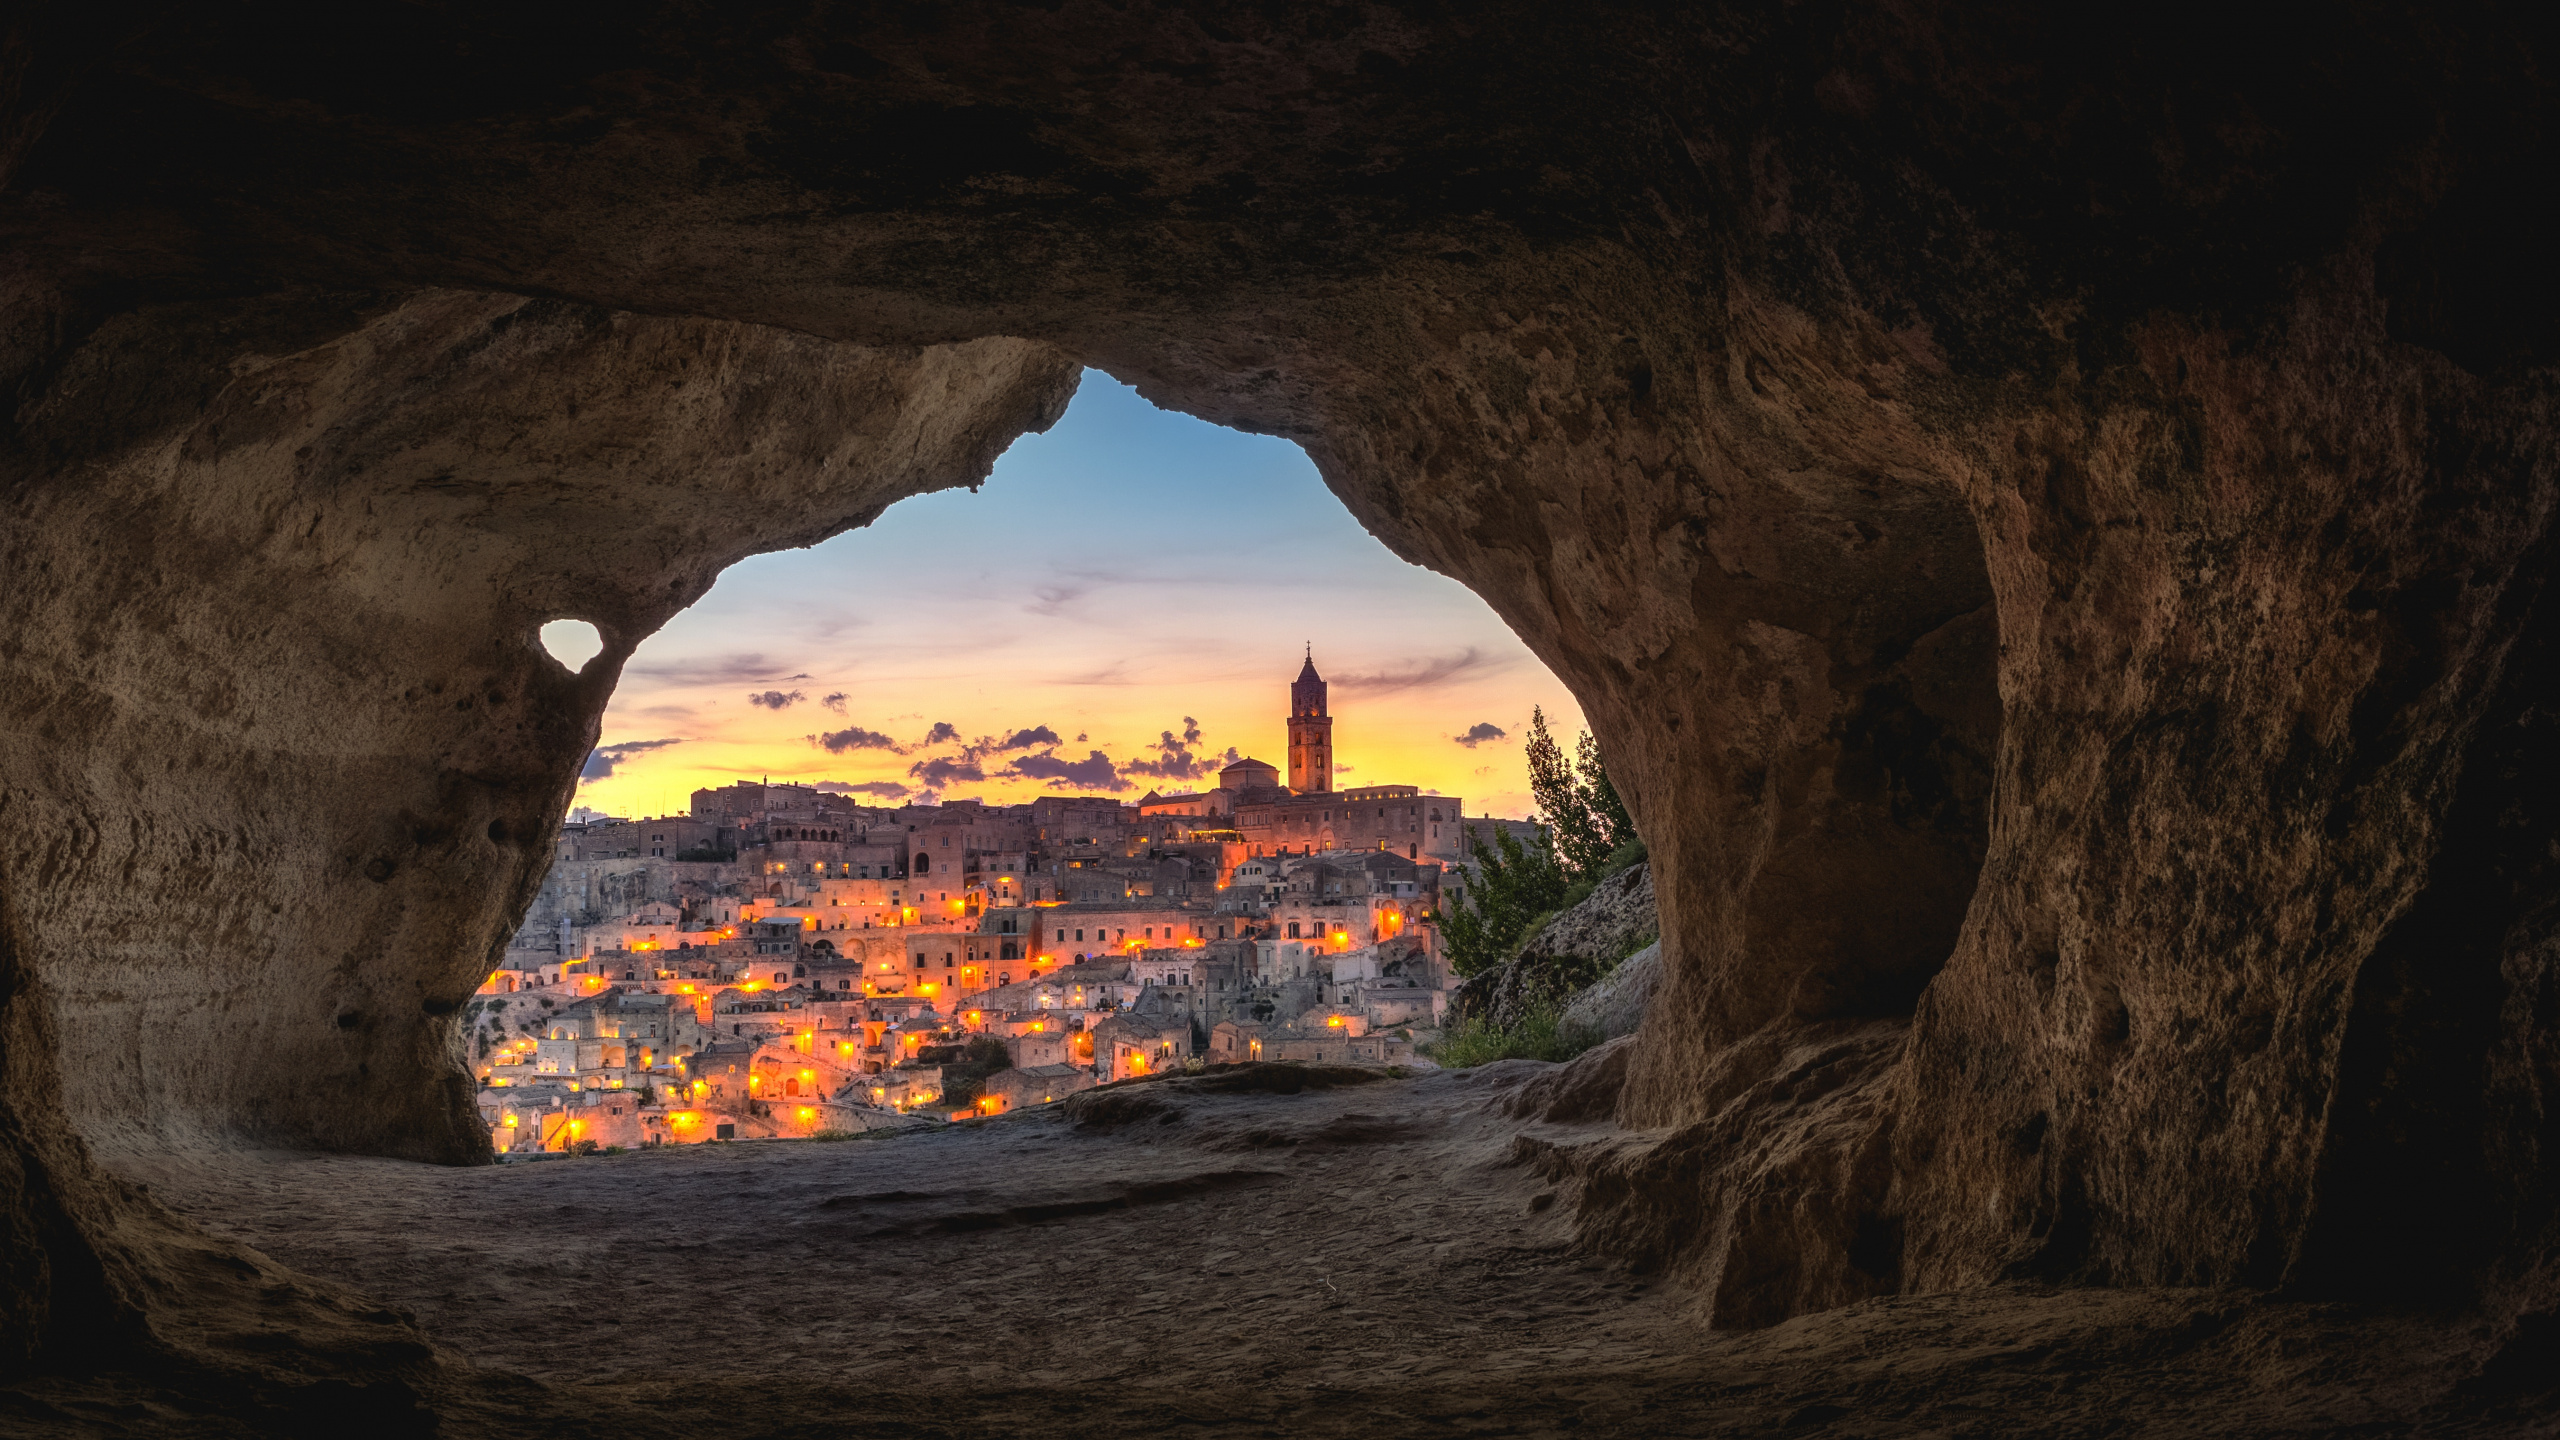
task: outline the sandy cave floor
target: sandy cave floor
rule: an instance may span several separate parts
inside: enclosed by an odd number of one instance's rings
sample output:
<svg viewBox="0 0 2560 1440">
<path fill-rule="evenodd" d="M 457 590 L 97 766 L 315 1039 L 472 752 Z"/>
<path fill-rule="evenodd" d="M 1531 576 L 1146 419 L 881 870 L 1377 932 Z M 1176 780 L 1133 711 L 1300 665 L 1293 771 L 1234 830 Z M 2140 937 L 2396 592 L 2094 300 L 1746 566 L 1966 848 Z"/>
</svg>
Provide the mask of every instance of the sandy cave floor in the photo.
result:
<svg viewBox="0 0 2560 1440">
<path fill-rule="evenodd" d="M 2547 1409 L 2467 1392 L 2443 1405 L 2447 1357 L 2471 1343 L 2457 1323 L 2332 1306 L 2279 1305 L 2210 1292 L 1998 1291 L 1875 1302 L 1747 1334 L 1706 1330 L 1678 1279 L 1631 1277 L 1574 1251 L 1566 1197 L 1509 1158 L 1524 1128 L 1564 1141 L 1601 1133 L 1504 1119 L 1492 1101 L 1541 1066 L 1511 1064 L 1302 1094 L 1217 1095 L 1164 1083 L 1165 1112 L 1115 1127 L 1076 1126 L 1054 1108 L 975 1125 L 839 1143 L 743 1143 L 466 1170 L 307 1153 L 120 1160 L 118 1167 L 197 1223 L 412 1312 L 431 1335 L 478 1366 L 533 1377 L 550 1393 L 524 1393 L 525 1433 L 787 1435 L 1730 1435 L 2549 1434 Z M 448 1417 L 447 1434 L 511 1429 L 481 1415 Z"/>
</svg>

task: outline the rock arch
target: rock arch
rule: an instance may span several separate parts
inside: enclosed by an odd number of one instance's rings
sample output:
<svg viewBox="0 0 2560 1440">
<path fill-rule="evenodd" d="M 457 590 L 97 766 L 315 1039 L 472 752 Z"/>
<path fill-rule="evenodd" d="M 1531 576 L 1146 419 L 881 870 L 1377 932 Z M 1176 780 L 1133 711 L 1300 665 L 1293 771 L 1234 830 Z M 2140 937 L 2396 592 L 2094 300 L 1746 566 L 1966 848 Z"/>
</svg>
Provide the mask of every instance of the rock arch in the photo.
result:
<svg viewBox="0 0 2560 1440">
<path fill-rule="evenodd" d="M 1012 435 L 1055 416 L 1084 361 L 1201 417 L 1292 437 L 1387 544 L 1484 594 L 1583 700 L 1658 859 L 1670 989 L 1635 1045 L 1582 1075 L 1652 1139 L 1579 1164 L 1594 1239 L 1695 1273 L 1727 1323 L 1756 1323 L 1866 1294 L 2014 1278 L 2359 1286 L 2359 1241 L 2397 1227 L 2435 1235 L 2403 1273 L 2514 1309 L 2551 1300 L 2549 952 L 2549 717 L 2552 307 L 2525 198 L 2548 191 L 2536 41 L 2483 8 L 2469 28 L 2369 13 L 2319 38 L 2238 33 L 2211 47 L 2166 20 L 2062 21 L 2003 10 L 1499 8 L 1464 26 L 1392 12 L 1068 5 L 1030 11 L 957 5 L 866 24 L 784 12 L 642 12 L 559 27 L 472 7 L 269 14 L 182 5 L 146 24 L 31 20 L 12 34 L 4 368 L 18 408 L 3 457 L 0 918 L 11 1162 L 9 1331 L 23 1354 L 219 1287 L 184 1230 L 98 1172 L 88 1146 L 240 1138 L 467 1159 L 450 1013 L 526 898 L 621 660 L 731 560 L 861 523 L 904 493 L 974 481 Z M 577 676 L 546 666 L 532 631 L 573 606 L 607 641 Z M 260 1012 L 259 1054 L 215 1046 L 221 1004 Z"/>
</svg>

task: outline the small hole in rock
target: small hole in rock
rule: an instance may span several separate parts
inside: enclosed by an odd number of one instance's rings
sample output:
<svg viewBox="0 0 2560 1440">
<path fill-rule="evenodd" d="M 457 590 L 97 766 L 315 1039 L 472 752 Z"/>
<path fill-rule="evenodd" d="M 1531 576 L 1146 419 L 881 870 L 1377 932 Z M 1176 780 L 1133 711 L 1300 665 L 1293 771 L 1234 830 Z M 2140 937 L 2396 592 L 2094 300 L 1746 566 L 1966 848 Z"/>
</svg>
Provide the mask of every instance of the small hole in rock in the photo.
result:
<svg viewBox="0 0 2560 1440">
<path fill-rule="evenodd" d="M 590 622 L 573 619 L 559 619 L 541 626 L 539 634 L 543 649 L 572 673 L 580 673 L 586 664 L 602 652 L 603 642 L 600 631 Z"/>
</svg>

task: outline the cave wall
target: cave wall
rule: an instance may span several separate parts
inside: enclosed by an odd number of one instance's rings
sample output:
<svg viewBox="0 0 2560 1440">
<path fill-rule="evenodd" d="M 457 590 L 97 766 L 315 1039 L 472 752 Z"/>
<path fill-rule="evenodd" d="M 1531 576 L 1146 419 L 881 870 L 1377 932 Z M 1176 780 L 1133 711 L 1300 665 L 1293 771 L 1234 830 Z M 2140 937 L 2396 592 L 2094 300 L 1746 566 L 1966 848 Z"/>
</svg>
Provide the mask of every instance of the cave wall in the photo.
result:
<svg viewBox="0 0 2560 1440">
<path fill-rule="evenodd" d="M 42 817 L 0 862 L 13 955 L 65 1097 L 25 1101 L 25 1120 L 118 1141 L 239 1133 L 403 1154 L 451 1154 L 459 1095 L 406 1086 L 438 1066 L 434 1016 L 503 934 L 622 655 L 734 558 L 858 523 L 899 492 L 965 477 L 1059 401 L 1079 359 L 1191 413 L 1301 442 L 1351 511 L 1397 552 L 1469 583 L 1576 690 L 1655 854 L 1668 984 L 1618 1075 L 1629 1141 L 1581 1162 L 1585 1235 L 1612 1252 L 1688 1272 L 1723 1323 L 1760 1323 L 1866 1295 L 2028 1276 L 2123 1283 L 2439 1284 L 2528 1306 L 2549 1287 L 2547 822 L 2539 758 L 2554 306 L 2530 196 L 2548 192 L 2540 35 L 2486 7 L 2361 12 L 2320 30 L 1994 7 L 1266 8 L 1062 5 L 914 10 L 179 5 L 11 45 L 90 50 L 32 68 L 3 134 L 36 133 L 0 202 L 14 273 L 10 551 L 54 579 L 13 598 L 11 813 Z M 318 974 L 313 1003 L 263 1022 L 276 1062 L 138 1050 L 140 1022 L 200 1035 L 263 988 Z M 529 630 L 576 600 L 603 605 L 608 655 L 573 682 L 544 669 Z M 645 481 L 644 567 L 607 564 L 635 534 L 598 488 Z M 2386 1276 L 2360 1256 L 2411 1229 L 2461 1238 Z M 282 910 L 224 888 L 258 865 L 295 878 Z M 397 945 L 351 958 L 355 937 L 389 917 Z"/>
</svg>

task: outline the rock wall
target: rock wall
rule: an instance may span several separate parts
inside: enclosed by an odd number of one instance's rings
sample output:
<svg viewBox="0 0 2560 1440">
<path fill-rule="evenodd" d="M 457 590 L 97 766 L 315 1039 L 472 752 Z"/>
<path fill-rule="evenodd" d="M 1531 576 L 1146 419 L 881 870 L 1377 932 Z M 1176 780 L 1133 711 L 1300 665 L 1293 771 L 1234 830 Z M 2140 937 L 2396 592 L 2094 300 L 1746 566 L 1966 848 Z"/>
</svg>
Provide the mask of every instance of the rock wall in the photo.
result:
<svg viewBox="0 0 2560 1440">
<path fill-rule="evenodd" d="M 823 538 L 909 492 L 980 480 L 1005 443 L 1061 413 L 1078 371 L 1055 349 L 1010 339 L 884 352 L 719 321 L 649 319 L 516 296 L 427 291 L 398 300 L 299 297 L 165 307 L 118 318 L 47 360 L 44 394 L 19 412 L 0 559 L 7 695 L 0 731 L 0 871 L 9 877 L 10 1013 L 42 1040 L 9 1052 L 30 1074 L 11 1104 L 63 1114 L 92 1147 L 244 1143 L 348 1149 L 474 1164 L 488 1155 L 454 1037 L 456 1010 L 495 962 L 536 887 L 619 668 L 636 644 L 744 553 Z M 597 624 L 607 649 L 574 675 L 539 648 L 538 627 L 565 614 Z M 69 1197 L 104 1185 L 59 1139 L 43 1163 Z M 77 1223 L 113 1233 L 118 1207 L 104 1204 Z"/>
<path fill-rule="evenodd" d="M 556 21 L 497 7 L 158 8 L 144 24 L 19 22 L 6 39 L 6 504 L 6 740 L 0 740 L 12 1162 L 9 1247 L 72 1275 L 115 1249 L 81 1209 L 81 1142 L 238 1136 L 458 1156 L 460 1092 L 432 1081 L 436 1015 L 513 919 L 620 658 L 738 556 L 857 524 L 900 492 L 972 477 L 1013 432 L 1054 414 L 1080 358 L 1198 416 L 1297 439 L 1353 513 L 1401 555 L 1467 582 L 1575 689 L 1652 850 L 1666 980 L 1614 1088 L 1635 1140 L 1582 1193 L 1588 1236 L 1693 1272 L 1725 1322 L 1999 1277 L 2395 1289 L 2422 1281 L 2513 1310 L 2554 1301 L 2548 717 L 2553 421 L 2548 54 L 2531 22 L 2485 5 L 2363 9 L 2319 27 L 1993 6 L 1493 7 L 1473 13 L 1070 4 L 867 13 L 641 7 Z M 529 643 L 572 596 L 595 596 L 607 657 L 564 678 Z M 16 1314 L 55 1313 L 22 1269 Z"/>
</svg>

